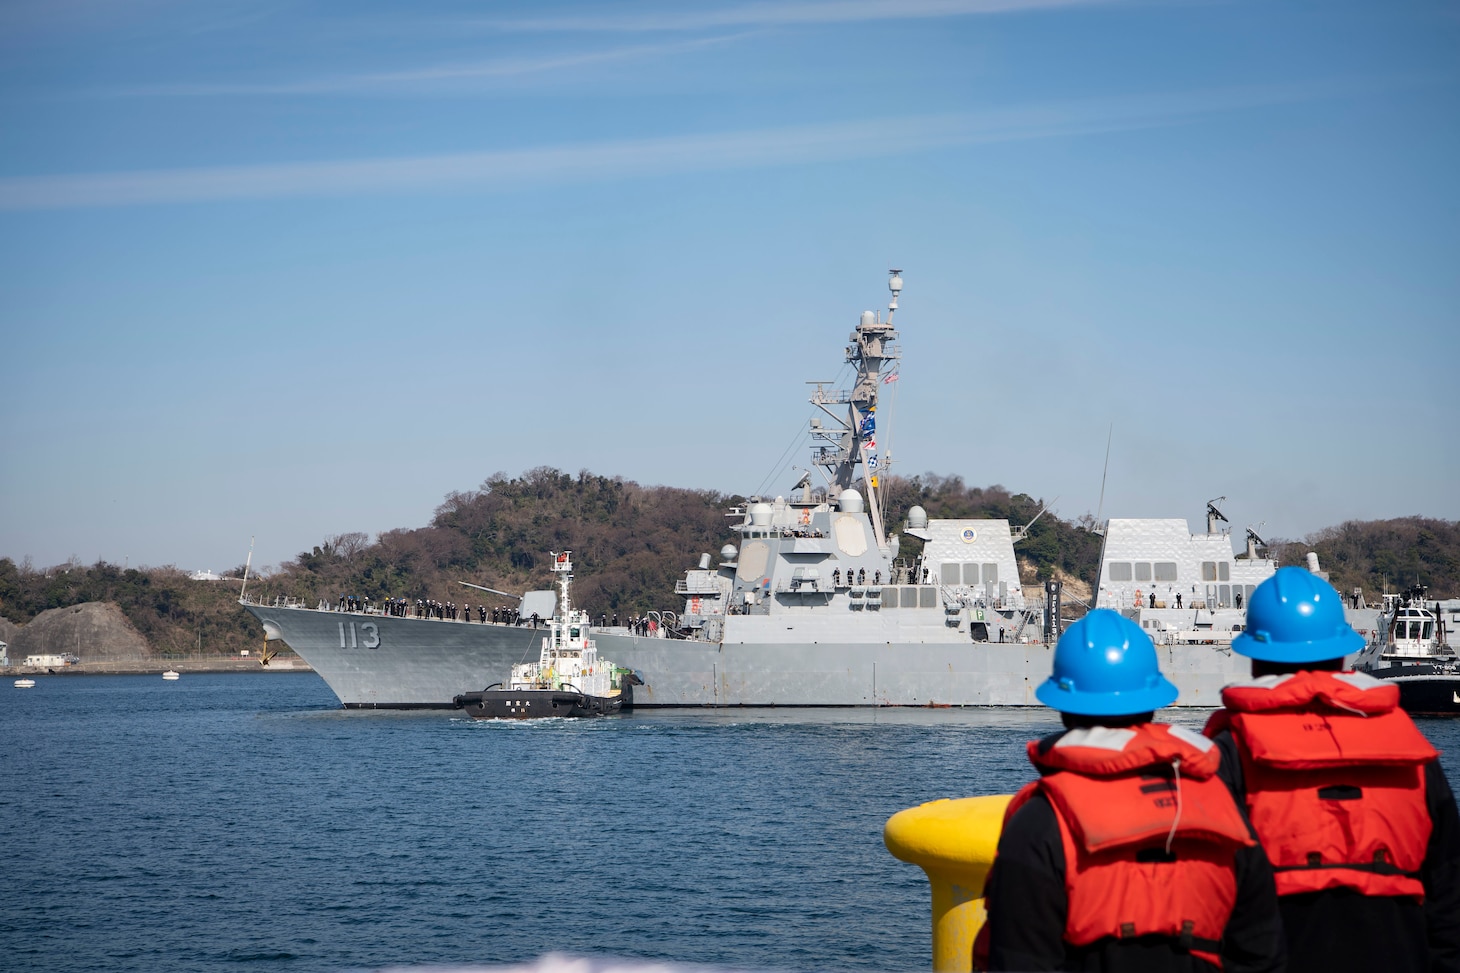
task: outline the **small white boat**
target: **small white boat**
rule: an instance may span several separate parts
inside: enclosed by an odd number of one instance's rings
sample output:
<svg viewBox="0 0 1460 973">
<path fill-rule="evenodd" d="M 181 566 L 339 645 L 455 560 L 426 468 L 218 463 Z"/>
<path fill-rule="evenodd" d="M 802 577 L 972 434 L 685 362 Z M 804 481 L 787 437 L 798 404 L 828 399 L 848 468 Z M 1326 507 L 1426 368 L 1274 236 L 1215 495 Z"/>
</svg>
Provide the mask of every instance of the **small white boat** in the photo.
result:
<svg viewBox="0 0 1460 973">
<path fill-rule="evenodd" d="M 162 674 L 162 679 L 171 681 L 179 679 L 179 673 L 174 670 L 170 669 Z"/>
<path fill-rule="evenodd" d="M 15 688 L 20 688 L 24 689 L 33 688 L 36 684 L 34 679 L 26 678 L 21 678 L 14 681 Z"/>
</svg>

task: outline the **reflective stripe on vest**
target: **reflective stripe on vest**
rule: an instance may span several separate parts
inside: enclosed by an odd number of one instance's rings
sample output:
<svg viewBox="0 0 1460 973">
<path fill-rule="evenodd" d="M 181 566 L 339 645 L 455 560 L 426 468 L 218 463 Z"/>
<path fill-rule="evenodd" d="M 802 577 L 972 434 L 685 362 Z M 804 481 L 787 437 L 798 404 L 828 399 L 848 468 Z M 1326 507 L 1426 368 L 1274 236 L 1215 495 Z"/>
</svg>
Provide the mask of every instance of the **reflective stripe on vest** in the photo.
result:
<svg viewBox="0 0 1460 973">
<path fill-rule="evenodd" d="M 1210 735 L 1230 728 L 1241 757 L 1249 816 L 1274 869 L 1280 896 L 1346 887 L 1367 895 L 1424 897 L 1419 876 L 1432 827 L 1425 799 L 1424 765 L 1438 755 L 1405 712 L 1397 708 L 1397 687 L 1354 673 L 1302 672 L 1229 687 L 1222 694 L 1228 709 L 1215 715 L 1207 726 Z"/>
</svg>

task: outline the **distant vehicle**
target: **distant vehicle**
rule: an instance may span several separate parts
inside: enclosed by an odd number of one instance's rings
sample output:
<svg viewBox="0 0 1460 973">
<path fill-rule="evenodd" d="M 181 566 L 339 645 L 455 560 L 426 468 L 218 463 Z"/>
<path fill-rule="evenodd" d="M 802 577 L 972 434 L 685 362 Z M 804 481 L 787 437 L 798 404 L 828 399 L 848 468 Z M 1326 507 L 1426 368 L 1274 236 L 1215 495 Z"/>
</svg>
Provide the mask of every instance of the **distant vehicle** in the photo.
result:
<svg viewBox="0 0 1460 973">
<path fill-rule="evenodd" d="M 36 667 L 49 668 L 73 666 L 80 664 L 81 660 L 77 655 L 69 653 L 59 654 L 40 654 L 27 656 L 24 665 L 28 667 Z"/>
</svg>

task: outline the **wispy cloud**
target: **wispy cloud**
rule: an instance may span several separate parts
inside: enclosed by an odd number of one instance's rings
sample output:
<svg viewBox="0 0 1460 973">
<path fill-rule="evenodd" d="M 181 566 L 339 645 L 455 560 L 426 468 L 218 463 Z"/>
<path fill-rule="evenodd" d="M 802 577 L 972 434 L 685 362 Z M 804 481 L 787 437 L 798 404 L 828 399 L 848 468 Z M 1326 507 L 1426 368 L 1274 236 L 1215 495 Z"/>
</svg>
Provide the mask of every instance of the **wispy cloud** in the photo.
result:
<svg viewBox="0 0 1460 973">
<path fill-rule="evenodd" d="M 737 33 L 661 44 L 640 45 L 536 57 L 507 58 L 465 63 L 454 63 L 387 72 L 365 72 L 277 82 L 195 83 L 135 86 L 106 90 L 104 94 L 117 97 L 167 96 L 249 96 L 369 93 L 376 94 L 403 89 L 432 88 L 463 83 L 511 79 L 595 65 L 683 53 L 742 39 L 754 32 Z"/>
<path fill-rule="evenodd" d="M 591 13 L 535 18 L 511 18 L 480 20 L 475 23 L 504 30 L 535 31 L 681 31 L 746 26 L 766 27 L 885 20 L 902 20 L 1013 13 L 1118 2 L 1114 0 L 835 0 L 791 2 L 756 2 L 689 10 L 675 9 L 606 15 Z"/>
<path fill-rule="evenodd" d="M 1079 136 L 1177 124 L 1213 113 L 1334 97 L 1357 89 L 1355 84 L 1304 85 L 1230 88 L 1181 94 L 1066 102 L 966 113 L 871 120 L 744 131 L 608 141 L 511 150 L 410 157 L 10 178 L 0 179 L 0 210 L 11 211 L 185 203 L 249 199 L 456 191 L 505 191 L 550 183 L 579 183 L 677 173 L 796 165 L 918 153 L 948 146 Z"/>
</svg>

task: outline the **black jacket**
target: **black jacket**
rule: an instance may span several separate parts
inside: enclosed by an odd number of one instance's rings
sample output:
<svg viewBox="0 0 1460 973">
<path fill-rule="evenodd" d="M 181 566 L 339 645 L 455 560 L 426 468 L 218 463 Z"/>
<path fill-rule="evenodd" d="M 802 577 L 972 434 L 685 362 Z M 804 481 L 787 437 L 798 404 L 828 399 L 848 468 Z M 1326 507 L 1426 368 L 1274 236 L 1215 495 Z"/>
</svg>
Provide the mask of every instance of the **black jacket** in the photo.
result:
<svg viewBox="0 0 1460 973">
<path fill-rule="evenodd" d="M 1110 938 L 1077 948 L 1064 941 L 1068 903 L 1065 884 L 1066 866 L 1058 819 L 1044 794 L 1036 793 L 1007 823 L 1000 837 L 996 860 L 986 885 L 991 970 L 1004 971 L 1104 971 L 1115 973 L 1211 973 L 1216 967 L 1184 951 L 1166 937 Z M 1237 900 L 1223 937 L 1224 973 L 1270 973 L 1284 969 L 1284 945 L 1272 869 L 1260 846 L 1240 849 L 1235 860 Z"/>
<path fill-rule="evenodd" d="M 1451 789 L 1437 760 L 1425 765 L 1426 798 L 1432 829 L 1420 877 L 1426 893 L 1423 905 L 1408 897 L 1366 896 L 1350 890 L 1330 890 L 1279 897 L 1279 903 L 1290 952 L 1289 969 L 1295 973 L 1334 973 L 1381 970 L 1385 973 L 1460 973 L 1460 815 Z M 1245 808 L 1246 790 L 1237 743 L 1228 730 L 1214 738 L 1223 755 L 1219 776 L 1227 783 L 1239 805 Z"/>
</svg>

